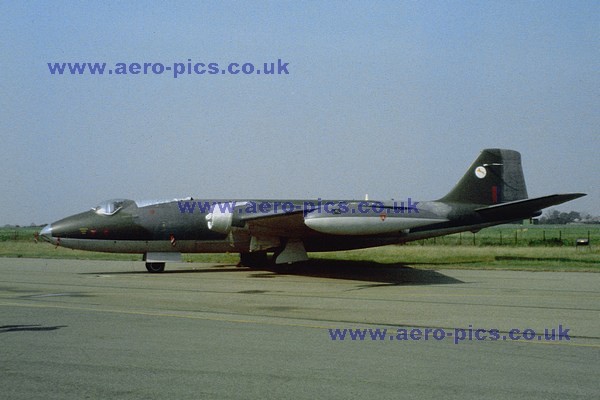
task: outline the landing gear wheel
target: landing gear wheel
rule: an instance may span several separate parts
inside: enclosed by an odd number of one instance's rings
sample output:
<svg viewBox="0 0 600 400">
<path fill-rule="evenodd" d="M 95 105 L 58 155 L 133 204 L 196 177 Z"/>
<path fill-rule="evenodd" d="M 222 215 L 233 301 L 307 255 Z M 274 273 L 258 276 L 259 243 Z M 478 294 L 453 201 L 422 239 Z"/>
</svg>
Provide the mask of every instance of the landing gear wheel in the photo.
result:
<svg viewBox="0 0 600 400">
<path fill-rule="evenodd" d="M 145 265 L 148 272 L 153 273 L 160 273 L 164 271 L 165 267 L 165 263 L 163 262 L 146 262 Z"/>
</svg>

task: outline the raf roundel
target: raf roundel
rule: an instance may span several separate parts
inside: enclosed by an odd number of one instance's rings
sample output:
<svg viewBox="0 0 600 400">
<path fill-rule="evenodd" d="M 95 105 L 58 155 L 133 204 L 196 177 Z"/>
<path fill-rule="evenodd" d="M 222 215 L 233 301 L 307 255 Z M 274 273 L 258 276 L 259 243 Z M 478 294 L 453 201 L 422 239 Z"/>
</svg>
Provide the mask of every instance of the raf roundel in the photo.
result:
<svg viewBox="0 0 600 400">
<path fill-rule="evenodd" d="M 478 166 L 475 170 L 475 175 L 480 179 L 486 178 L 485 177 L 487 172 L 484 166 Z"/>
</svg>

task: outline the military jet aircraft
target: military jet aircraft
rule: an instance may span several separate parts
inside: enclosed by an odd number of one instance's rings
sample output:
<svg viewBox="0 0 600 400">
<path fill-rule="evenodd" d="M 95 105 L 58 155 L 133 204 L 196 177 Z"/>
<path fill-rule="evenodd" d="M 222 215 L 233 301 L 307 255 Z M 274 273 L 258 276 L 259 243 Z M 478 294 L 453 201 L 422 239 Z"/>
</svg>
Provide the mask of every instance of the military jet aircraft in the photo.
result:
<svg viewBox="0 0 600 400">
<path fill-rule="evenodd" d="M 148 272 L 163 272 L 166 262 L 181 261 L 181 253 L 216 253 L 235 252 L 240 254 L 241 265 L 256 266 L 267 262 L 267 253 L 273 253 L 273 263 L 282 264 L 308 260 L 307 252 L 347 250 L 401 243 L 466 231 L 476 232 L 484 228 L 540 215 L 542 209 L 581 197 L 583 193 L 556 194 L 528 199 L 521 163 L 521 156 L 517 151 L 501 149 L 484 149 L 461 179 L 449 193 L 437 200 L 429 201 L 415 201 L 410 198 L 401 201 L 339 200 L 249 200 L 215 199 L 198 201 L 191 198 L 149 202 L 120 199 L 106 201 L 88 211 L 59 220 L 44 227 L 38 235 L 44 240 L 68 248 L 106 252 L 142 254 Z"/>
</svg>

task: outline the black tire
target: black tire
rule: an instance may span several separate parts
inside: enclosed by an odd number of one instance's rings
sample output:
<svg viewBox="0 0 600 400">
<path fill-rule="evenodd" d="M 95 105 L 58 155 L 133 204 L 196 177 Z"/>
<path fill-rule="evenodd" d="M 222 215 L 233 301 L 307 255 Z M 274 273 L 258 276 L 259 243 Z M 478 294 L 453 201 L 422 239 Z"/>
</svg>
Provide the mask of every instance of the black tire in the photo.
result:
<svg viewBox="0 0 600 400">
<path fill-rule="evenodd" d="M 146 262 L 146 269 L 151 273 L 160 273 L 164 271 L 165 267 L 165 263 L 163 262 Z"/>
</svg>

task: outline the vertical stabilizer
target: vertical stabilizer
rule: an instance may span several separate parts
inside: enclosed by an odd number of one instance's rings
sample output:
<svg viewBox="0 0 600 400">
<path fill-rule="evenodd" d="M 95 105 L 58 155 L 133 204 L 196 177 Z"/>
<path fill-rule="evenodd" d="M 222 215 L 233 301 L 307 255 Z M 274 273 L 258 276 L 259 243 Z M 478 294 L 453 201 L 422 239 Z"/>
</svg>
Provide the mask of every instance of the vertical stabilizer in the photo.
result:
<svg viewBox="0 0 600 400">
<path fill-rule="evenodd" d="M 445 196 L 439 200 L 444 202 L 467 203 L 486 205 L 490 205 L 523 199 L 527 199 L 527 192 L 521 164 L 521 157 L 519 152 L 513 150 L 497 149 L 484 149 L 455 187 Z"/>
</svg>

